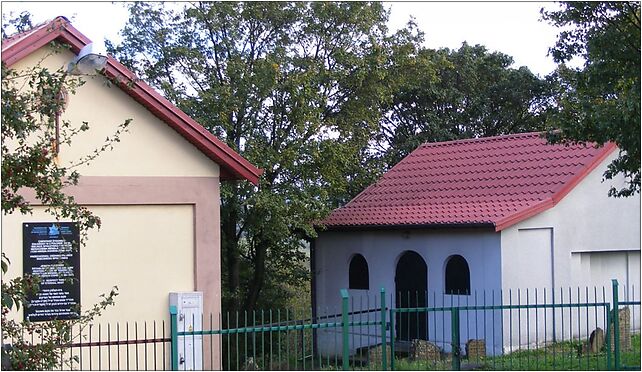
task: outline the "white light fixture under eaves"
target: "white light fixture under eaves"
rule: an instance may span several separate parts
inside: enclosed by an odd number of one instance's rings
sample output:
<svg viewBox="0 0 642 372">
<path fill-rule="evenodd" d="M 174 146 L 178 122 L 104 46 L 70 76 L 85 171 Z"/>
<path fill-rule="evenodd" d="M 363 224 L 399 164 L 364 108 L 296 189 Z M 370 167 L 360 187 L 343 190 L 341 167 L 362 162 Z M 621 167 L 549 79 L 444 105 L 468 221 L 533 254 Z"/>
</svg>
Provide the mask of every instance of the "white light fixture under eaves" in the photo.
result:
<svg viewBox="0 0 642 372">
<path fill-rule="evenodd" d="M 107 62 L 107 53 L 104 45 L 94 43 L 90 43 L 83 47 L 73 61 L 69 63 L 67 71 L 73 75 L 95 75 L 105 67 Z"/>
</svg>

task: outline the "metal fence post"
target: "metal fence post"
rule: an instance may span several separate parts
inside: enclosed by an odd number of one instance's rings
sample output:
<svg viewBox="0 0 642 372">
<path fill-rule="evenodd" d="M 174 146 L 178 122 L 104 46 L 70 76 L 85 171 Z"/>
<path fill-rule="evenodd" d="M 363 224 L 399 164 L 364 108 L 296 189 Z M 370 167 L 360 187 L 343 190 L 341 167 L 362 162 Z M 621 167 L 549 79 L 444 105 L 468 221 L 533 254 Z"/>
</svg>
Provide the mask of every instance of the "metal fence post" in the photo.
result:
<svg viewBox="0 0 642 372">
<path fill-rule="evenodd" d="M 606 320 L 607 328 L 605 338 L 606 338 L 605 342 L 606 348 L 607 366 L 607 370 L 612 370 L 612 358 L 611 339 L 611 335 L 613 332 L 611 324 L 612 322 L 610 304 L 606 303 Z"/>
<path fill-rule="evenodd" d="M 340 291 L 342 299 L 342 353 L 343 357 L 342 360 L 342 364 L 343 370 L 349 370 L 349 335 L 348 333 L 349 329 L 348 306 L 348 291 L 345 289 L 341 289 Z"/>
<path fill-rule="evenodd" d="M 391 343 L 390 341 L 391 355 L 390 368 L 393 372 L 395 369 L 395 309 L 392 308 L 392 299 L 391 301 L 391 306 L 389 318 L 390 320 L 390 325 Z"/>
<path fill-rule="evenodd" d="M 452 347 L 452 370 L 460 371 L 460 335 L 459 308 L 453 307 L 451 310 L 451 331 L 452 335 L 451 339 Z"/>
<path fill-rule="evenodd" d="M 169 308 L 170 312 L 170 321 L 171 343 L 171 367 L 173 371 L 178 371 L 178 338 L 177 334 L 178 330 L 177 319 L 177 310 L 176 306 L 171 305 Z"/>
<path fill-rule="evenodd" d="M 385 288 L 381 287 L 381 326 L 382 348 L 382 370 L 386 370 L 387 366 L 387 362 L 386 327 L 387 324 L 386 315 Z"/>
<path fill-rule="evenodd" d="M 619 321 L 619 311 L 618 288 L 618 283 L 617 279 L 612 279 L 612 287 L 613 295 L 612 299 L 613 303 L 613 322 L 614 356 L 615 370 L 620 370 L 620 358 Z"/>
</svg>

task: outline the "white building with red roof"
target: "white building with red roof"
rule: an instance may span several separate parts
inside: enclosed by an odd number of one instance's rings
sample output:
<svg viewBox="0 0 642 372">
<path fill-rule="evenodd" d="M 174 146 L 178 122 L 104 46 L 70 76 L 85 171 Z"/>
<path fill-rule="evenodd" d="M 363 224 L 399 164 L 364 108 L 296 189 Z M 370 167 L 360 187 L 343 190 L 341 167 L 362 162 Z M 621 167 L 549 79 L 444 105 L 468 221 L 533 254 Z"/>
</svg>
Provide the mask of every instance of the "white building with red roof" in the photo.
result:
<svg viewBox="0 0 642 372">
<path fill-rule="evenodd" d="M 382 287 L 391 296 L 388 302 L 397 307 L 416 307 L 482 303 L 516 303 L 519 295 L 521 303 L 539 303 L 564 300 L 557 291 L 563 288 L 566 301 L 574 299 L 578 287 L 610 291 L 611 279 L 617 279 L 629 298 L 640 299 L 640 197 L 620 198 L 607 197 L 610 187 L 623 188 L 624 179 L 602 180 L 602 175 L 619 150 L 612 143 L 603 147 L 551 145 L 537 132 L 504 136 L 423 144 L 343 207 L 336 209 L 322 222 L 324 226 L 313 245 L 313 300 L 317 312 L 338 306 L 340 288 L 348 288 L 352 296 L 377 295 Z M 491 311 L 462 319 L 462 344 L 472 338 L 486 338 L 488 352 L 498 352 L 520 345 L 519 334 L 527 324 Z M 429 339 L 449 351 L 450 317 L 441 313 L 435 318 L 414 316 L 397 318 L 395 339 Z M 556 332 L 549 323 L 547 331 L 540 322 L 540 336 Z M 370 342 L 367 338 L 352 345 L 353 350 Z M 638 315 L 633 326 L 639 330 Z M 587 333 L 586 327 L 579 330 L 573 332 Z M 573 294 L 567 295 L 568 287 L 573 288 Z M 483 322 L 485 336 L 479 331 Z M 551 288 L 558 294 L 553 300 Z"/>
</svg>

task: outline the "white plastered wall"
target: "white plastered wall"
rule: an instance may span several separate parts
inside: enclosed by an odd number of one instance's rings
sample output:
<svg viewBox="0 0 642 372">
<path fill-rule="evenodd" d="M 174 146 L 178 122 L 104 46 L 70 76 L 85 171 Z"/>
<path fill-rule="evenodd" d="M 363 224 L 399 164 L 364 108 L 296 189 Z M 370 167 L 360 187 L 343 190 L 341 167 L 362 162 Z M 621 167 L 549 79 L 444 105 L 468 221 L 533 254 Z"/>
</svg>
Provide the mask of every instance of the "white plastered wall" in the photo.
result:
<svg viewBox="0 0 642 372">
<path fill-rule="evenodd" d="M 318 315 L 341 313 L 341 302 L 340 289 L 348 287 L 349 262 L 355 253 L 362 254 L 368 263 L 370 291 L 348 290 L 351 297 L 350 309 L 378 307 L 381 287 L 387 292 L 386 303 L 394 305 L 395 277 L 396 265 L 403 252 L 410 250 L 420 254 L 427 264 L 428 306 L 445 304 L 450 306 L 451 302 L 456 305 L 473 304 L 477 294 L 477 304 L 484 304 L 483 291 L 486 290 L 486 303 L 490 305 L 494 289 L 498 301 L 501 282 L 499 234 L 491 230 L 452 229 L 431 231 L 419 230 L 396 230 L 372 232 L 321 232 L 316 242 L 316 295 Z M 444 276 L 446 260 L 454 253 L 463 256 L 469 264 L 471 283 L 471 296 L 444 295 Z M 428 328 L 429 338 L 447 351 L 450 350 L 450 314 L 439 312 L 428 315 Z M 464 312 L 461 317 L 462 330 L 461 339 L 465 341 L 483 333 L 484 315 L 478 315 L 477 320 L 471 311 L 470 316 Z M 380 341 L 380 330 L 365 328 L 351 331 L 350 351 L 354 353 L 357 348 Z M 318 345 L 322 353 L 331 355 L 341 351 L 341 336 L 332 331 L 318 330 Z M 492 341 L 501 346 L 500 332 L 491 328 L 493 312 L 489 310 L 486 315 L 486 334 L 492 340 L 494 331 L 498 339 Z M 370 320 L 380 319 L 377 312 L 370 314 Z M 351 318 L 358 322 L 361 316 L 357 315 Z M 367 315 L 362 315 L 360 320 L 366 320 Z"/>
<path fill-rule="evenodd" d="M 619 189 L 624 186 L 623 180 L 619 178 L 602 182 L 602 175 L 608 165 L 617 154 L 617 150 L 589 174 L 554 207 L 508 228 L 501 232 L 502 270 L 502 286 L 504 293 L 512 292 L 514 304 L 520 287 L 522 304 L 527 301 L 525 289 L 529 289 L 528 302 L 532 304 L 536 301 L 541 304 L 544 300 L 543 288 L 547 288 L 546 301 L 551 304 L 551 287 L 555 287 L 555 302 L 585 302 L 588 287 L 588 300 L 611 301 L 611 279 L 617 279 L 621 287 L 620 298 L 624 295 L 625 287 L 628 291 L 627 295 L 640 301 L 640 197 L 618 198 L 608 197 L 608 191 L 612 185 Z M 569 317 L 578 320 L 578 311 L 565 315 L 564 331 L 560 319 L 555 323 L 556 337 L 581 334 L 585 336 L 598 326 L 604 329 L 604 315 L 596 314 L 599 321 L 595 321 L 595 310 L 590 310 L 588 327 L 584 322 L 586 315 L 584 311 L 580 311 L 580 325 L 573 327 L 569 324 Z M 513 340 L 508 340 L 514 348 L 519 344 L 534 344 L 535 314 L 531 311 L 529 315 L 531 329 L 527 332 L 524 320 L 528 317 L 521 311 L 521 327 L 517 318 L 519 312 L 515 311 L 513 315 Z M 543 314 L 539 311 L 539 343 L 544 342 Z M 547 342 L 552 341 L 552 313 L 548 312 Z M 636 306 L 630 309 L 636 312 L 632 326 L 639 330 L 640 308 Z M 521 342 L 516 335 L 521 331 L 523 335 L 530 334 L 530 341 L 523 336 Z M 510 320 L 505 317 L 504 329 L 509 329 Z M 563 316 L 558 310 L 556 318 Z M 535 288 L 539 290 L 535 300 Z"/>
</svg>

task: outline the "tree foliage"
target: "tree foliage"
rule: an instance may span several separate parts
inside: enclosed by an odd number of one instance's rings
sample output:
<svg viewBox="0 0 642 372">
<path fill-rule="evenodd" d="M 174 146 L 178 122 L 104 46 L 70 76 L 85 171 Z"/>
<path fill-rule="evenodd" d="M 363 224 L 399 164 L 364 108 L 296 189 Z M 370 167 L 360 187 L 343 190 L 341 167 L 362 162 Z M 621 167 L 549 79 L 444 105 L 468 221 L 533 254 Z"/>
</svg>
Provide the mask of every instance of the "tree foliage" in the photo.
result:
<svg viewBox="0 0 642 372">
<path fill-rule="evenodd" d="M 532 73 L 525 67 L 513 69 L 513 58 L 500 52 L 490 52 L 482 45 L 471 46 L 464 42 L 458 50 L 417 48 L 412 53 L 404 52 L 394 59 L 392 67 L 397 85 L 388 106 L 384 108 L 385 114 L 378 143 L 380 151 L 385 154 L 387 166 L 392 166 L 423 143 L 468 138 L 492 136 L 540 130 L 544 129 L 545 105 L 551 90 L 550 85 Z M 419 33 L 415 41 L 406 46 L 417 45 L 423 36 Z"/>
<path fill-rule="evenodd" d="M 387 168 L 423 142 L 542 129 L 539 108 L 548 86 L 526 69 L 511 70 L 512 59 L 500 53 L 489 53 L 484 47 L 463 45 L 460 50 L 432 50 L 421 47 L 422 35 L 413 23 L 389 36 L 385 25 L 389 16 L 381 3 L 228 2 L 220 3 L 199 2 L 178 7 L 165 4 L 129 3 L 130 20 L 122 33 L 123 43 L 110 49 L 122 61 L 192 117 L 265 172 L 257 189 L 246 183 L 224 183 L 222 189 L 222 240 L 225 305 L 229 308 L 255 308 L 260 292 L 279 293 L 279 283 L 296 283 L 308 278 L 303 266 L 302 238 L 314 236 L 312 224 L 359 193 Z M 264 296 L 263 306 L 274 304 L 274 296 Z"/>
<path fill-rule="evenodd" d="M 120 125 L 113 136 L 91 154 L 70 165 L 61 165 L 57 160 L 57 154 L 71 144 L 74 136 L 89 129 L 88 123 L 72 123 L 61 118 L 68 94 L 74 94 L 77 88 L 84 84 L 82 77 L 68 75 L 64 70 L 52 71 L 42 66 L 42 59 L 38 64 L 25 70 L 17 70 L 2 64 L 2 91 L 1 164 L 2 186 L 1 208 L 3 215 L 15 213 L 28 214 L 32 212 L 32 203 L 23 195 L 31 190 L 40 204 L 57 219 L 68 219 L 78 223 L 81 233 L 81 240 L 75 250 L 85 243 L 88 229 L 100 227 L 100 219 L 87 208 L 78 204 L 73 197 L 65 194 L 64 188 L 78 183 L 79 175 L 75 168 L 90 161 L 103 152 L 109 150 L 127 128 L 129 120 Z M 70 361 L 65 359 L 61 346 L 73 341 L 71 330 L 74 326 L 83 327 L 100 315 L 105 308 L 113 304 L 118 291 L 115 287 L 96 304 L 79 310 L 80 318 L 73 320 L 58 320 L 34 323 L 17 321 L 12 314 L 28 305 L 28 298 L 39 290 L 40 277 L 28 275 L 7 279 L 6 275 L 11 264 L 10 259 L 2 252 L 2 319 L 3 343 L 10 343 L 10 349 L 3 348 L 3 363 L 8 358 L 12 369 L 57 369 Z M 6 26 L 19 31 L 28 30 L 31 25 L 29 13 L 22 13 L 19 17 L 3 22 L 2 32 L 3 38 L 7 37 Z M 52 44 L 53 53 L 58 53 L 64 46 Z M 24 336 L 30 334 L 38 335 L 34 338 Z"/>
<path fill-rule="evenodd" d="M 119 59 L 205 127 L 265 172 L 257 189 L 246 182 L 225 182 L 222 187 L 222 239 L 225 304 L 232 308 L 254 308 L 263 289 L 284 282 L 295 283 L 308 279 L 302 263 L 305 259 L 302 237 L 313 236 L 312 222 L 321 218 L 332 208 L 370 183 L 376 173 L 363 162 L 369 141 L 376 132 L 379 118 L 378 103 L 386 88 L 383 46 L 385 39 L 387 14 L 380 3 L 276 2 L 201 2 L 186 4 L 182 9 L 162 3 L 129 3 L 130 20 L 122 32 L 123 44 L 110 49 Z M 264 306 L 273 304 L 267 297 Z"/>
<path fill-rule="evenodd" d="M 608 193 L 612 196 L 629 196 L 640 192 L 640 2 L 562 2 L 560 11 L 542 11 L 543 18 L 552 24 L 563 29 L 559 34 L 557 43 L 549 50 L 555 61 L 562 64 L 551 77 L 558 85 L 552 110 L 550 126 L 560 131 L 552 131 L 549 137 L 553 142 L 595 142 L 601 146 L 610 140 L 619 146 L 620 154 L 609 166 L 603 177 L 610 179 L 619 174 L 624 175 L 627 185 L 619 190 L 612 188 Z M 580 68 L 570 68 L 564 64 L 575 57 L 583 58 L 585 64 Z"/>
</svg>

